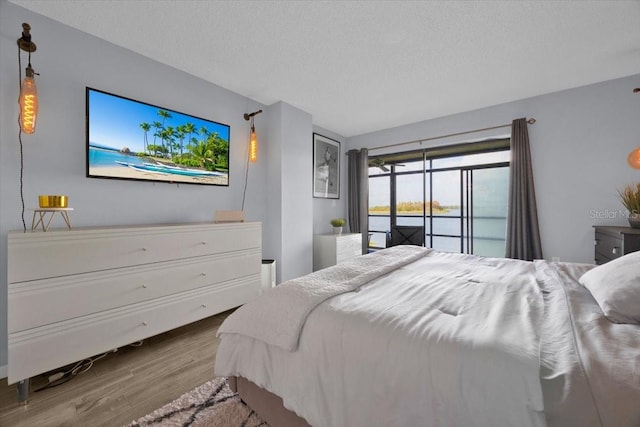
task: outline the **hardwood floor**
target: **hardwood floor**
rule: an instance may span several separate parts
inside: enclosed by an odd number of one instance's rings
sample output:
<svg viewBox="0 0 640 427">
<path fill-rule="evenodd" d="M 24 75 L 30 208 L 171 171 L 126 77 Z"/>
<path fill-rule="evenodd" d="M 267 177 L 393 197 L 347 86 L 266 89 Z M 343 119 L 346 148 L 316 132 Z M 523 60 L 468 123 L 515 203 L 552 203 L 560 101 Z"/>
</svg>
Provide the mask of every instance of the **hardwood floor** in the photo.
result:
<svg viewBox="0 0 640 427">
<path fill-rule="evenodd" d="M 35 426 L 122 426 L 156 409 L 215 376 L 213 369 L 218 340 L 215 335 L 220 324 L 233 311 L 228 311 L 146 340 L 141 347 L 126 346 L 96 362 L 92 368 L 64 384 L 37 392 L 30 392 L 28 405 L 22 406 L 17 405 L 17 393 L 15 385 L 8 386 L 5 378 L 0 385 L 0 427 Z M 32 378 L 31 390 L 47 383 L 48 375 Z"/>
</svg>

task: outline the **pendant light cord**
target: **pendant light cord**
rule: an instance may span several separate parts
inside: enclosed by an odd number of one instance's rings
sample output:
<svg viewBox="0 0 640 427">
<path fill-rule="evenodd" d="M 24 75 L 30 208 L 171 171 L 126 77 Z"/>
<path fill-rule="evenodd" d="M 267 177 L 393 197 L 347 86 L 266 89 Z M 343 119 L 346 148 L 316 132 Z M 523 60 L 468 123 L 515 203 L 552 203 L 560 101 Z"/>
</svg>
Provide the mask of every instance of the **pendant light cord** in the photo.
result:
<svg viewBox="0 0 640 427">
<path fill-rule="evenodd" d="M 18 134 L 20 157 L 20 188 L 21 210 L 21 216 L 23 227 L 23 232 L 27 233 L 26 232 L 25 212 L 24 191 L 23 192 L 24 182 L 23 178 L 24 174 L 24 164 L 23 143 L 22 138 L 21 115 L 21 109 L 19 109 L 18 122 L 19 131 Z M 18 46 L 18 55 L 19 77 L 19 83 L 18 87 L 21 92 L 22 77 L 21 70 L 22 70 L 20 50 L 20 46 Z M 29 50 L 29 65 L 31 53 Z M 20 94 L 18 99 L 20 101 Z"/>
<path fill-rule="evenodd" d="M 250 144 L 247 144 L 247 149 L 245 159 L 246 157 L 245 172 L 245 177 L 243 194 L 241 211 L 244 211 L 246 192 L 248 180 L 249 162 L 249 154 Z M 253 126 L 253 117 L 251 120 L 251 126 Z"/>
</svg>

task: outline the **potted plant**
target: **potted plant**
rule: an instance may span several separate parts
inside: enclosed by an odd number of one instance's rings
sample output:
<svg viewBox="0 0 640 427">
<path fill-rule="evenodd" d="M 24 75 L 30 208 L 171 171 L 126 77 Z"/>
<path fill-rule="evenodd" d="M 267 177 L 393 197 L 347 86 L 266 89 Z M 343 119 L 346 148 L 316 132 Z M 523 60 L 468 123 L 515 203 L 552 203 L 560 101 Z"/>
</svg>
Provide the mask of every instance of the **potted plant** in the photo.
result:
<svg viewBox="0 0 640 427">
<path fill-rule="evenodd" d="M 636 228 L 640 228 L 640 183 L 635 184 L 630 184 L 617 191 L 619 195 L 622 203 L 629 212 L 628 220 L 631 227 Z"/>
<path fill-rule="evenodd" d="M 346 223 L 345 219 L 339 218 L 335 218 L 330 221 L 330 222 L 333 227 L 334 233 L 335 234 L 341 234 L 342 232 L 342 228 L 345 224 Z"/>
</svg>

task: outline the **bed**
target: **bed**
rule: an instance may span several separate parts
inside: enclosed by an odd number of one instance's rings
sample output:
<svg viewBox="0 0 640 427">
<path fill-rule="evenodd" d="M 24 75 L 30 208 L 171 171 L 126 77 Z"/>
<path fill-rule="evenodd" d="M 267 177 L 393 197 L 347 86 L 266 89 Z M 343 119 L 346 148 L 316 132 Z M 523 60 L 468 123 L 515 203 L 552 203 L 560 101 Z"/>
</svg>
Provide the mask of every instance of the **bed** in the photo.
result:
<svg viewBox="0 0 640 427">
<path fill-rule="evenodd" d="M 228 377 L 243 399 L 273 427 L 298 425 L 327 426 L 640 426 L 640 251 L 598 267 L 587 264 L 531 262 L 439 252 L 415 246 L 395 246 L 284 283 L 232 313 L 217 331 L 221 339 L 215 362 L 215 375 Z"/>
</svg>

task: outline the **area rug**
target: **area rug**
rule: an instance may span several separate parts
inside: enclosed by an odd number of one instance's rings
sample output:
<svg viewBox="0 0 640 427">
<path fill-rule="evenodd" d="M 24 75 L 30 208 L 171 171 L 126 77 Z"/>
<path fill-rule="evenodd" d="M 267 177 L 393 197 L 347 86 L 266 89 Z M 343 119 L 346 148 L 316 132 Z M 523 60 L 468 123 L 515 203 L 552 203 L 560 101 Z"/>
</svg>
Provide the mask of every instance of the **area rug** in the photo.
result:
<svg viewBox="0 0 640 427">
<path fill-rule="evenodd" d="M 204 427 L 270 427 L 265 423 L 250 408 L 243 403 L 237 394 L 232 392 L 228 385 L 226 378 L 216 378 L 181 396 L 175 400 L 130 424 L 129 427 L 163 426 Z"/>
</svg>

